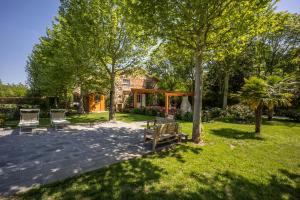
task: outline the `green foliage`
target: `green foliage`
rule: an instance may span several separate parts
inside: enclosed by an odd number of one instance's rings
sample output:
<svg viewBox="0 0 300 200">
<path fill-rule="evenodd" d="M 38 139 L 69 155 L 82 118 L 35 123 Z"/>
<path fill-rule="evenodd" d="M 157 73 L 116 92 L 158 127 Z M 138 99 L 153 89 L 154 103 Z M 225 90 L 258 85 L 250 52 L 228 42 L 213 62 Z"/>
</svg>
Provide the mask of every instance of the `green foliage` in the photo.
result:
<svg viewBox="0 0 300 200">
<path fill-rule="evenodd" d="M 279 109 L 281 110 L 277 110 L 276 113 L 277 114 L 281 116 L 285 116 L 290 118 L 290 119 L 295 121 L 300 122 L 300 109 Z"/>
<path fill-rule="evenodd" d="M 22 97 L 27 95 L 28 93 L 28 88 L 24 85 L 20 83 L 18 84 L 5 84 L 0 81 L 0 97 Z"/>
<path fill-rule="evenodd" d="M 187 121 L 192 122 L 193 120 L 193 113 L 191 112 L 187 112 L 183 114 L 181 118 L 183 121 Z"/>
<path fill-rule="evenodd" d="M 251 108 L 255 110 L 260 104 L 262 104 L 266 103 L 266 101 L 268 93 L 268 86 L 265 80 L 262 79 L 254 76 L 253 76 L 248 79 L 245 79 L 245 83 L 243 87 L 242 86 L 242 91 L 241 96 L 245 103 L 249 105 L 250 107 Z"/>
<path fill-rule="evenodd" d="M 161 110 L 155 109 L 157 108 L 146 108 L 142 107 L 144 108 L 133 108 L 131 111 L 131 113 L 144 115 L 153 116 L 159 116 L 163 117 L 164 116 L 164 112 Z M 128 111 L 130 112 L 129 109 Z"/>
<path fill-rule="evenodd" d="M 6 117 L 4 113 L 0 113 L 0 127 L 3 127 L 5 123 L 6 119 Z"/>
<path fill-rule="evenodd" d="M 242 104 L 235 104 L 237 105 L 228 106 L 225 111 L 222 115 L 223 115 L 221 118 L 223 117 L 223 120 L 228 121 L 240 122 L 245 123 L 249 123 L 254 122 L 254 114 L 253 112 L 249 107 Z"/>
<path fill-rule="evenodd" d="M 254 76 L 247 79 L 245 79 L 245 84 L 242 88 L 241 96 L 244 102 L 250 106 L 254 110 L 260 105 L 265 106 L 272 109 L 276 106 L 291 106 L 290 101 L 291 103 L 293 95 L 290 91 L 293 87 L 293 83 L 289 83 L 287 79 L 283 79 L 277 76 L 270 76 L 265 80 Z"/>
<path fill-rule="evenodd" d="M 194 74 L 193 70 L 194 66 L 193 55 L 189 50 L 182 49 L 177 47 L 176 44 L 170 42 L 162 41 L 159 45 L 159 47 L 153 51 L 150 58 L 147 62 L 147 70 L 156 77 L 160 79 L 158 83 L 159 88 L 172 91 L 176 90 L 183 91 L 192 91 L 194 86 L 193 85 Z"/>
</svg>

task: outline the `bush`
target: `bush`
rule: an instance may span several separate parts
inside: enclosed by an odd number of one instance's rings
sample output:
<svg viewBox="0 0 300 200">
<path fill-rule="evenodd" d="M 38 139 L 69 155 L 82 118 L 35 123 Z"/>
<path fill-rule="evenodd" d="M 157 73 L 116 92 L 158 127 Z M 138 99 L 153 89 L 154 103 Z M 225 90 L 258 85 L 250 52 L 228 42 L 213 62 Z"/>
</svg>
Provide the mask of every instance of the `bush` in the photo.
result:
<svg viewBox="0 0 300 200">
<path fill-rule="evenodd" d="M 182 117 L 181 112 L 176 112 L 174 115 L 174 119 L 177 120 L 182 120 Z"/>
<path fill-rule="evenodd" d="M 13 104 L 0 104 L 0 113 L 4 114 L 6 119 L 19 119 L 20 117 L 20 109 L 24 109 L 39 108 L 39 106 L 35 105 L 19 104 L 21 105 Z M 49 115 L 48 111 L 43 111 L 41 110 L 40 116 L 43 117 L 49 117 Z"/>
<path fill-rule="evenodd" d="M 4 127 L 5 121 L 6 119 L 5 114 L 1 113 L 0 114 L 0 127 Z"/>
<path fill-rule="evenodd" d="M 183 121 L 187 121 L 192 122 L 193 120 L 193 112 L 188 112 L 184 113 L 181 117 Z"/>
<path fill-rule="evenodd" d="M 141 109 L 139 108 L 134 108 L 133 110 L 132 108 L 132 113 L 137 114 L 141 114 Z"/>
<path fill-rule="evenodd" d="M 300 110 L 294 109 L 289 109 L 291 110 L 287 110 L 285 113 L 285 116 L 290 118 L 291 119 L 295 121 L 300 122 Z"/>
<path fill-rule="evenodd" d="M 164 112 L 159 110 L 155 108 L 149 108 L 149 109 L 142 107 L 144 108 L 135 108 L 130 111 L 130 109 L 124 109 L 123 112 L 127 113 L 131 113 L 129 112 L 136 114 L 146 115 L 153 116 L 164 116 Z"/>
<path fill-rule="evenodd" d="M 245 123 L 253 122 L 254 120 L 254 113 L 249 107 L 242 104 L 235 104 L 237 105 L 228 106 L 225 111 L 226 112 L 222 114 L 221 117 L 222 118 L 226 120 L 234 121 L 239 122 L 247 122 Z"/>
<path fill-rule="evenodd" d="M 122 112 L 126 113 L 130 113 L 132 111 L 130 109 L 125 107 L 122 111 Z"/>
</svg>

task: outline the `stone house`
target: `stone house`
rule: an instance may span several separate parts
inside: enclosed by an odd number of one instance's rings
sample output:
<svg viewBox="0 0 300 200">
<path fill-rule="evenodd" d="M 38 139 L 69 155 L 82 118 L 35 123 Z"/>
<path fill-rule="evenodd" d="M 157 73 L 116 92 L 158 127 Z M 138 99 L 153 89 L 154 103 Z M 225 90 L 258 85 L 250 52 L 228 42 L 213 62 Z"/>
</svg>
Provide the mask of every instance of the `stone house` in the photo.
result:
<svg viewBox="0 0 300 200">
<path fill-rule="evenodd" d="M 156 89 L 157 85 L 158 79 L 155 78 L 148 75 L 139 75 L 135 76 L 127 75 L 121 75 L 118 80 L 116 86 L 116 110 L 119 111 L 123 109 L 124 109 L 128 99 L 132 93 L 132 89 Z M 137 102 L 139 106 L 145 106 L 146 104 L 146 95 L 144 94 L 139 94 L 137 98 Z"/>
</svg>

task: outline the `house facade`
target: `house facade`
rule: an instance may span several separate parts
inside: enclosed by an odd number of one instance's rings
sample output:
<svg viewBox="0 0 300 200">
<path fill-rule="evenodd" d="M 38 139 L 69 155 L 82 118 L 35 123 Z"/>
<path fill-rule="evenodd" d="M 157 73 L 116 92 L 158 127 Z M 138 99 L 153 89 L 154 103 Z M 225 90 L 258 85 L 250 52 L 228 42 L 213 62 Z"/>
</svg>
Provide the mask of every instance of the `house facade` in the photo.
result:
<svg viewBox="0 0 300 200">
<path fill-rule="evenodd" d="M 147 75 L 139 75 L 135 76 L 129 75 L 122 75 L 117 79 L 116 83 L 115 106 L 117 111 L 121 111 L 125 106 L 129 98 L 132 94 L 132 89 L 155 89 L 157 84 L 158 80 Z M 86 112 L 102 112 L 106 110 L 106 95 L 100 93 L 95 92 L 89 93 L 84 95 L 84 108 Z M 145 94 L 139 94 L 137 97 L 137 103 L 139 107 L 146 105 L 146 98 Z M 80 90 L 79 88 L 76 88 L 73 93 L 74 104 L 78 106 Z M 133 102 L 131 106 L 133 107 Z"/>
<path fill-rule="evenodd" d="M 155 78 L 151 77 L 147 75 L 140 75 L 136 76 L 126 75 L 121 75 L 118 80 L 117 82 L 116 89 L 116 101 L 115 103 L 117 112 L 118 111 L 120 111 L 125 108 L 126 104 L 127 102 L 128 104 L 128 98 L 132 95 L 132 89 L 156 89 L 158 80 Z M 137 99 L 137 103 L 139 107 L 145 106 L 146 104 L 146 98 L 145 94 L 138 94 Z M 133 102 L 132 105 L 133 107 Z"/>
</svg>

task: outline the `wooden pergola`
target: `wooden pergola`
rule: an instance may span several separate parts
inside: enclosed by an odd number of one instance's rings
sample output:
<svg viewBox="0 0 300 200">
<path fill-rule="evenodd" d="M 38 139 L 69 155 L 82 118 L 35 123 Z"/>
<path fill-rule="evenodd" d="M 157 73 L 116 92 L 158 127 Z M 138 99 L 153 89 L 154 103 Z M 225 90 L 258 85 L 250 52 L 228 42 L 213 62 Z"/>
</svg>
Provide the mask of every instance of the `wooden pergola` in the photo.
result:
<svg viewBox="0 0 300 200">
<path fill-rule="evenodd" d="M 137 98 L 138 94 L 156 94 L 161 93 L 159 94 L 164 94 L 165 98 L 165 115 L 168 115 L 169 111 L 170 103 L 170 97 L 175 96 L 194 96 L 194 93 L 190 92 L 171 91 L 162 90 L 158 89 L 148 89 L 136 88 L 132 88 L 131 90 L 133 94 L 134 99 L 133 99 L 134 104 L 134 108 L 137 108 Z"/>
</svg>

